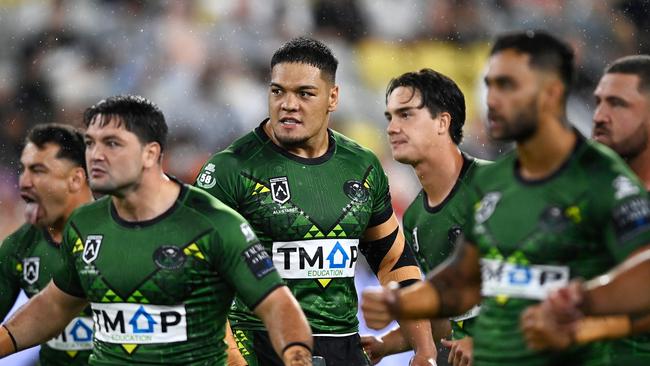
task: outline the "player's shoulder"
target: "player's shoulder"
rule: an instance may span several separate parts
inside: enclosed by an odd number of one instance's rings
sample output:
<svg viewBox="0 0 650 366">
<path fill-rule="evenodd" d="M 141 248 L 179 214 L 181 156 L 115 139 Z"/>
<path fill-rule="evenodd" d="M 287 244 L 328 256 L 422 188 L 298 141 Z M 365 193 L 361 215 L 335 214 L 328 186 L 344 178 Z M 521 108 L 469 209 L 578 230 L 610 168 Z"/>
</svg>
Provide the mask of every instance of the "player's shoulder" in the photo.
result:
<svg viewBox="0 0 650 366">
<path fill-rule="evenodd" d="M 198 220 L 206 220 L 212 226 L 223 226 L 229 224 L 243 222 L 244 220 L 239 214 L 221 201 L 207 192 L 199 188 L 185 184 L 183 189 L 187 190 L 182 201 L 184 206 L 194 212 Z"/>
<path fill-rule="evenodd" d="M 31 239 L 35 238 L 36 236 L 40 235 L 40 229 L 33 225 L 25 223 L 16 230 L 7 236 L 0 244 L 3 249 L 16 248 L 24 244 L 32 241 Z"/>
<path fill-rule="evenodd" d="M 477 158 L 467 153 L 463 152 L 464 166 L 465 171 L 463 175 L 463 180 L 467 182 L 472 180 L 477 173 L 477 172 L 494 163 L 493 161 Z"/>
<path fill-rule="evenodd" d="M 212 155 L 213 156 L 207 161 L 218 166 L 222 166 L 239 165 L 253 158 L 262 148 L 264 144 L 255 131 L 252 131 L 237 139 L 226 148 Z"/>
<path fill-rule="evenodd" d="M 96 200 L 88 203 L 87 203 L 78 207 L 73 211 L 68 220 L 69 223 L 76 222 L 85 222 L 87 221 L 92 222 L 98 220 L 105 220 L 110 208 L 111 199 L 109 195 L 106 195 Z"/>
<path fill-rule="evenodd" d="M 610 191 L 614 192 L 616 197 L 625 196 L 634 192 L 638 192 L 642 190 L 643 185 L 639 179 L 620 156 L 614 151 L 608 147 L 595 141 L 588 140 L 583 142 L 577 161 L 579 165 L 579 170 L 583 172 L 584 176 L 588 177 L 592 191 L 602 194 L 606 191 Z"/>
<path fill-rule="evenodd" d="M 338 132 L 330 129 L 331 135 L 335 142 L 340 153 L 348 153 L 356 155 L 361 158 L 376 160 L 377 158 L 373 151 L 368 148 L 363 146 L 353 139 Z"/>
</svg>

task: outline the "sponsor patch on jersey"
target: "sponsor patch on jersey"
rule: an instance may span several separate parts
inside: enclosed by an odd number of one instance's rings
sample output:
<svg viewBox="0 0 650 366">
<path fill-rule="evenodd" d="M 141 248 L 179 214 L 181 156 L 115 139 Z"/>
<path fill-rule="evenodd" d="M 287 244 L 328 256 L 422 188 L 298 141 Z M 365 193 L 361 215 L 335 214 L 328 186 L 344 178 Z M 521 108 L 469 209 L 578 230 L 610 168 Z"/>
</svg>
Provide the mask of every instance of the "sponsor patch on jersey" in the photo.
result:
<svg viewBox="0 0 650 366">
<path fill-rule="evenodd" d="M 82 259 L 85 263 L 90 264 L 97 258 L 103 238 L 103 235 L 89 235 L 86 239 L 82 255 Z"/>
<path fill-rule="evenodd" d="M 281 204 L 285 203 L 289 200 L 291 196 L 289 186 L 288 179 L 285 175 L 284 177 L 279 177 L 273 178 L 269 180 L 271 187 L 272 198 L 274 202 Z"/>
<path fill-rule="evenodd" d="M 639 194 L 640 189 L 637 185 L 633 183 L 631 179 L 622 175 L 618 175 L 612 183 L 615 191 L 615 199 L 619 200 L 626 197 L 634 195 Z"/>
<path fill-rule="evenodd" d="M 540 300 L 545 299 L 550 291 L 566 286 L 569 281 L 569 268 L 565 266 L 543 265 L 519 265 L 498 260 L 486 259 L 481 259 L 482 287 L 482 295 L 488 297 L 507 296 L 515 298 L 522 298 Z"/>
<path fill-rule="evenodd" d="M 613 219 L 615 232 L 618 240 L 624 242 L 639 231 L 644 231 L 650 229 L 650 201 L 645 197 L 635 197 L 617 206 L 613 211 Z"/>
<path fill-rule="evenodd" d="M 179 247 L 170 245 L 164 245 L 155 250 L 153 257 L 155 263 L 158 268 L 169 270 L 173 270 L 181 268 L 185 262 L 187 257 Z"/>
<path fill-rule="evenodd" d="M 61 351 L 79 351 L 92 349 L 93 343 L 93 319 L 90 317 L 77 317 L 72 320 L 65 328 L 63 332 L 56 337 L 48 341 L 47 345 L 52 348 Z"/>
<path fill-rule="evenodd" d="M 369 193 L 367 188 L 363 184 L 363 183 L 357 180 L 349 180 L 344 183 L 343 188 L 344 193 L 354 202 L 361 203 L 365 203 L 369 197 Z"/>
<path fill-rule="evenodd" d="M 198 177 L 196 182 L 198 186 L 202 188 L 207 189 L 213 188 L 216 184 L 216 180 L 213 175 L 215 171 L 215 165 L 212 163 L 208 163 Z"/>
<path fill-rule="evenodd" d="M 37 281 L 39 277 L 40 261 L 40 257 L 28 257 L 23 259 L 23 277 L 25 281 L 29 284 L 33 284 Z"/>
<path fill-rule="evenodd" d="M 276 270 L 273 266 L 273 262 L 266 251 L 264 247 L 261 243 L 257 243 L 250 246 L 244 250 L 241 254 L 246 263 L 253 274 L 259 279 Z"/>
<path fill-rule="evenodd" d="M 283 278 L 290 279 L 346 278 L 354 276 L 354 272 L 359 253 L 358 246 L 359 239 L 340 239 L 323 239 L 273 243 L 273 263 Z"/>
<path fill-rule="evenodd" d="M 95 338 L 103 342 L 119 344 L 146 344 L 179 342 L 187 340 L 186 310 L 184 305 L 170 306 L 124 303 L 91 303 L 95 328 Z"/>
<path fill-rule="evenodd" d="M 480 225 L 484 223 L 494 212 L 497 204 L 502 196 L 500 192 L 489 192 L 482 198 L 476 211 L 474 216 L 476 224 Z"/>
</svg>

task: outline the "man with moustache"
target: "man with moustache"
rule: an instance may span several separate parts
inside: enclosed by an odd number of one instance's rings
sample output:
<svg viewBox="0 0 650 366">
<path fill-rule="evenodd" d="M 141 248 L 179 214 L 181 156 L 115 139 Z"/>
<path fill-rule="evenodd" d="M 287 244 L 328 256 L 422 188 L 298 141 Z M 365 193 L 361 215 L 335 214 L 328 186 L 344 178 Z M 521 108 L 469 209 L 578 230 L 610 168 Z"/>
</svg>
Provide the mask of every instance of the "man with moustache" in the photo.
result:
<svg viewBox="0 0 650 366">
<path fill-rule="evenodd" d="M 45 288 L 55 273 L 64 266 L 60 253 L 64 225 L 68 218 L 77 207 L 92 201 L 92 195 L 88 185 L 85 167 L 83 134 L 70 126 L 54 124 L 42 124 L 34 127 L 28 134 L 20 159 L 19 189 L 26 204 L 25 214 L 26 223 L 5 239 L 0 247 L 0 319 L 4 318 L 15 303 L 21 289 L 25 291 L 28 297 L 32 297 Z M 53 365 L 87 365 L 92 346 L 92 332 L 93 326 L 90 309 L 86 309 L 66 325 L 62 333 L 42 344 L 40 352 L 40 364 L 44 366 Z"/>
</svg>

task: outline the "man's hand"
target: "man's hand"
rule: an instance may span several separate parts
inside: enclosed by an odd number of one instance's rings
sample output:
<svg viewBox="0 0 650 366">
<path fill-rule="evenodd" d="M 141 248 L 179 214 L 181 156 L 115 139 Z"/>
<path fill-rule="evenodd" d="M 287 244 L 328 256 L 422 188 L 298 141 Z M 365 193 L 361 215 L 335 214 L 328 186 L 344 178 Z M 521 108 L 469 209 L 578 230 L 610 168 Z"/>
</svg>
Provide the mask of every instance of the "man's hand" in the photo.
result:
<svg viewBox="0 0 650 366">
<path fill-rule="evenodd" d="M 451 349 L 450 350 L 448 361 L 449 364 L 455 366 L 471 366 L 473 363 L 473 339 L 468 336 L 458 340 L 452 340 L 452 341 L 444 339 L 441 340 L 441 344 L 446 347 Z"/>
<path fill-rule="evenodd" d="M 583 283 L 578 280 L 573 280 L 568 286 L 555 291 L 551 292 L 548 297 L 544 302 L 552 313 L 559 323 L 571 323 L 583 317 L 583 314 L 580 312 L 579 307 L 584 302 L 584 294 Z"/>
<path fill-rule="evenodd" d="M 283 361 L 285 366 L 312 366 L 312 354 L 308 349 L 304 347 L 299 345 L 295 345 L 288 348 L 283 352 Z"/>
<path fill-rule="evenodd" d="M 364 350 L 370 359 L 371 363 L 374 365 L 380 362 L 386 354 L 386 345 L 383 340 L 378 337 L 374 336 L 361 336 L 361 345 L 363 346 Z"/>
<path fill-rule="evenodd" d="M 563 350 L 570 346 L 573 342 L 573 323 L 564 323 L 560 322 L 558 317 L 551 306 L 547 301 L 540 304 L 528 307 L 522 314 L 521 319 L 521 325 L 525 339 L 529 347 L 534 350 L 544 350 L 548 349 L 557 350 Z"/>
<path fill-rule="evenodd" d="M 396 301 L 396 297 L 395 290 L 383 287 L 375 287 L 364 290 L 362 294 L 362 303 L 361 307 L 366 324 L 369 328 L 377 330 L 385 328 L 394 318 L 390 310 L 395 307 Z"/>
</svg>

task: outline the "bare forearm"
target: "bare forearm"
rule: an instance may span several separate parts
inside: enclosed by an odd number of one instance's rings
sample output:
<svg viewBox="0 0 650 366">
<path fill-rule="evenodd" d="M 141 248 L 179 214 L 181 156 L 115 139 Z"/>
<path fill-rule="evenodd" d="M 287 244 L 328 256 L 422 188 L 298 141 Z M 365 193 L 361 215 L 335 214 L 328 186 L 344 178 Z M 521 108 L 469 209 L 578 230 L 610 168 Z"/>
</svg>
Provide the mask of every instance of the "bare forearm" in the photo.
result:
<svg viewBox="0 0 650 366">
<path fill-rule="evenodd" d="M 298 366 L 307 365 L 311 365 L 311 351 L 313 348 L 313 342 L 310 327 L 304 315 L 297 302 L 286 287 L 281 287 L 274 291 L 255 309 L 255 313 L 262 319 L 269 333 L 270 338 L 275 351 L 284 361 L 286 365 L 294 365 Z"/>
<path fill-rule="evenodd" d="M 437 352 L 432 336 L 431 324 L 428 319 L 423 320 L 404 320 L 399 322 L 408 343 L 417 354 L 425 356 L 429 356 L 435 360 Z"/>
<path fill-rule="evenodd" d="M 625 261 L 625 262 L 608 274 L 598 277 L 588 282 L 585 286 L 586 290 L 581 308 L 585 314 L 592 315 L 623 314 L 630 313 L 644 314 L 650 310 L 650 291 L 648 291 L 648 278 L 650 278 L 650 251 L 647 250 Z"/>
<path fill-rule="evenodd" d="M 83 299 L 80 299 L 64 294 L 50 283 L 42 292 L 31 298 L 29 302 L 19 309 L 5 324 L 15 339 L 18 350 L 24 349 L 45 342 L 59 334 L 72 319 L 80 313 L 87 304 Z"/>
</svg>

